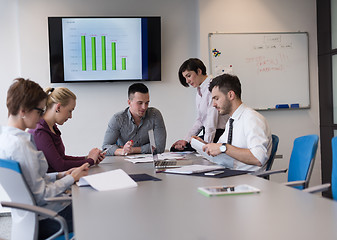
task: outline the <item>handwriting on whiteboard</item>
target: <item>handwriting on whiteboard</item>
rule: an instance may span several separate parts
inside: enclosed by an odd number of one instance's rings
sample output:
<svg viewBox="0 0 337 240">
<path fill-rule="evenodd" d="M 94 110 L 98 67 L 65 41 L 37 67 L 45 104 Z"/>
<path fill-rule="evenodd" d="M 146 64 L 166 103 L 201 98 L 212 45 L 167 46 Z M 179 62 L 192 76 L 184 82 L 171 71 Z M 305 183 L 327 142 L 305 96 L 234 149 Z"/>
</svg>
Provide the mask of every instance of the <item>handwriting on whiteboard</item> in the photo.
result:
<svg viewBox="0 0 337 240">
<path fill-rule="evenodd" d="M 286 70 L 288 60 L 288 56 L 284 53 L 280 53 L 272 57 L 269 56 L 269 57 L 262 55 L 254 57 L 247 57 L 246 59 L 246 63 L 255 65 L 257 72 L 257 73 L 272 72 L 278 71 L 282 71 Z"/>
</svg>

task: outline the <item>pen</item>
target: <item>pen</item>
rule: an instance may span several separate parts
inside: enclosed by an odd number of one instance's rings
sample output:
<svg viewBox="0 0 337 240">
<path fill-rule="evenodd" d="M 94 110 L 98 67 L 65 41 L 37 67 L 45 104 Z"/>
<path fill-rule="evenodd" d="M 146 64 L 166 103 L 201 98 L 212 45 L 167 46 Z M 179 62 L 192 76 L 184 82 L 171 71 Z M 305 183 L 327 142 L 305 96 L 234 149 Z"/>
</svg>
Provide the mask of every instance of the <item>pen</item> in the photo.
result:
<svg viewBox="0 0 337 240">
<path fill-rule="evenodd" d="M 133 144 L 133 140 L 128 141 L 126 144 L 129 144 L 130 146 L 130 148 Z M 124 153 L 125 157 L 128 153 L 126 153 L 128 152 Z"/>
</svg>

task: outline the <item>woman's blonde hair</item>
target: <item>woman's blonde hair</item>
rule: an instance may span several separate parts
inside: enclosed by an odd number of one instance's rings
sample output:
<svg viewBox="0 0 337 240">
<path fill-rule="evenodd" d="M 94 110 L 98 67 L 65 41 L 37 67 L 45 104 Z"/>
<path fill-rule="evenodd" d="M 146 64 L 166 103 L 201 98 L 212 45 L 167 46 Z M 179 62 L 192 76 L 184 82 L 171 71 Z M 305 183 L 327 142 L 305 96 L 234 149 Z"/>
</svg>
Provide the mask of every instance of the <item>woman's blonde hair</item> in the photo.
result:
<svg viewBox="0 0 337 240">
<path fill-rule="evenodd" d="M 54 104 L 59 103 L 63 106 L 65 106 L 69 104 L 70 99 L 76 100 L 76 95 L 71 91 L 67 88 L 62 87 L 52 88 L 48 87 L 50 88 L 46 88 L 45 91 L 46 92 L 48 96 L 46 106 L 47 110 L 51 108 Z"/>
</svg>

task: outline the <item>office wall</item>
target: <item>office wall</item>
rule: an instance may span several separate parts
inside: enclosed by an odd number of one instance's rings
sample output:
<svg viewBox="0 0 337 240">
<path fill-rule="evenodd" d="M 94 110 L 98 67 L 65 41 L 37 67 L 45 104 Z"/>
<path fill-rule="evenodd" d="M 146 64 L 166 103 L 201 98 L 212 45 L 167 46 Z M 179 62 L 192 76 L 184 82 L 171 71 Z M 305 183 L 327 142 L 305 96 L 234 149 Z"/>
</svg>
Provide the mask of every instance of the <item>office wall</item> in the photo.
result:
<svg viewBox="0 0 337 240">
<path fill-rule="evenodd" d="M 9 36 L 6 46 L 1 45 L 6 56 L 13 56 L 13 51 L 6 48 L 11 45 L 20 53 L 13 59 L 11 66 L 16 66 L 16 71 L 4 75 L 7 71 L 6 67 L 0 73 L 0 77 L 5 80 L 0 83 L 1 89 L 7 89 L 12 79 L 19 75 L 33 80 L 39 83 L 44 87 L 50 86 L 48 50 L 47 17 L 52 16 L 162 16 L 162 81 L 146 83 L 150 90 L 150 105 L 160 109 L 164 117 L 168 132 L 167 147 L 186 134 L 190 122 L 195 119 L 194 89 L 181 86 L 177 77 L 177 71 L 181 63 L 190 56 L 199 57 L 199 30 L 198 5 L 195 0 L 180 1 L 176 0 L 169 1 L 147 0 L 138 1 L 134 0 L 98 0 L 92 1 L 76 0 L 70 1 L 18 0 L 17 9 L 10 12 L 11 18 L 17 19 L 17 23 L 7 27 L 8 21 L 2 21 L 4 30 L 18 32 L 19 39 L 15 36 Z M 77 105 L 73 115 L 73 119 L 60 127 L 68 154 L 85 154 L 93 147 L 100 147 L 108 121 L 114 113 L 127 107 L 127 88 L 133 82 L 119 82 L 117 83 L 100 83 L 94 84 L 90 83 L 68 84 L 63 85 L 73 90 L 78 98 Z M 6 123 L 6 111 L 4 97 L 1 106 L 1 124 Z M 52 86 L 60 86 L 56 84 Z"/>
<path fill-rule="evenodd" d="M 14 1 L 0 0 L 0 30 L 1 34 L 0 45 L 0 51 L 1 55 L 0 60 L 0 124 L 6 124 L 7 120 L 6 97 L 6 93 L 11 81 L 9 79 L 13 78 L 13 76 L 17 76 L 19 71 L 19 66 L 18 62 L 19 56 L 18 40 L 17 21 L 17 1 L 15 0 Z M 10 200 L 0 184 L 0 200 L 6 201 Z M 0 213 L 11 211 L 7 208 L 2 208 L 0 205 Z"/>
<path fill-rule="evenodd" d="M 184 88 L 178 83 L 177 70 L 182 62 L 188 57 L 200 57 L 208 65 L 208 44 L 207 33 L 216 31 L 227 32 L 309 31 L 309 37 L 310 81 L 311 109 L 307 110 L 274 112 L 263 112 L 270 123 L 273 133 L 277 134 L 280 138 L 279 154 L 283 155 L 284 159 L 275 161 L 274 168 L 287 167 L 293 140 L 298 136 L 311 133 L 319 134 L 318 109 L 318 92 L 316 34 L 316 16 L 314 0 L 286 0 L 282 1 L 272 0 L 187 0 L 183 1 L 177 0 L 166 1 L 162 0 L 111 0 L 61 0 L 57 1 L 35 0 L 0 0 L 1 6 L 6 6 L 0 8 L 0 28 L 7 36 L 0 39 L 0 48 L 2 57 L 0 61 L 0 89 L 1 93 L 0 116 L 0 124 L 6 124 L 7 111 L 5 105 L 5 92 L 14 77 L 21 76 L 34 80 L 44 87 L 50 86 L 49 74 L 48 51 L 47 16 L 162 16 L 162 81 L 146 83 L 150 89 L 151 105 L 160 109 L 164 117 L 168 132 L 167 149 L 175 140 L 183 137 L 195 117 L 195 111 L 194 100 L 195 90 L 191 88 Z M 77 106 L 73 115 L 73 119 L 60 127 L 68 154 L 85 154 L 93 147 L 100 147 L 102 142 L 106 125 L 111 115 L 127 106 L 126 92 L 130 82 L 87 84 L 64 84 L 78 95 Z M 316 184 L 320 182 L 320 153 L 318 152 L 317 159 L 312 180 Z M 285 177 L 275 177 L 275 181 L 285 181 Z"/>
<path fill-rule="evenodd" d="M 283 159 L 276 159 L 273 168 L 279 169 L 288 167 L 293 141 L 296 137 L 309 134 L 319 134 L 318 72 L 317 63 L 317 45 L 316 22 L 316 0 L 285 0 L 281 1 L 275 0 L 243 0 L 239 1 L 231 0 L 199 0 L 200 20 L 200 50 L 201 58 L 209 63 L 208 42 L 208 33 L 213 32 L 239 33 L 264 32 L 295 32 L 300 31 L 309 33 L 309 54 L 310 94 L 311 108 L 307 110 L 285 111 L 260 111 L 267 118 L 273 133 L 279 136 L 280 140 L 279 146 L 277 154 L 283 155 Z M 319 146 L 311 181 L 311 185 L 319 184 L 321 179 L 320 147 Z M 286 182 L 286 174 L 276 176 L 272 176 L 272 180 L 282 182 Z M 281 91 L 274 94 L 283 94 Z"/>
<path fill-rule="evenodd" d="M 17 16 L 17 1 L 0 0 L 0 32 L 1 30 L 0 49 L 1 54 L 0 61 L 0 124 L 5 124 L 7 121 L 6 94 L 8 87 L 10 84 L 13 77 L 18 75 L 20 71 L 20 65 L 19 60 L 20 58 L 19 53 L 18 34 L 19 36 L 17 25 L 18 27 Z"/>
</svg>

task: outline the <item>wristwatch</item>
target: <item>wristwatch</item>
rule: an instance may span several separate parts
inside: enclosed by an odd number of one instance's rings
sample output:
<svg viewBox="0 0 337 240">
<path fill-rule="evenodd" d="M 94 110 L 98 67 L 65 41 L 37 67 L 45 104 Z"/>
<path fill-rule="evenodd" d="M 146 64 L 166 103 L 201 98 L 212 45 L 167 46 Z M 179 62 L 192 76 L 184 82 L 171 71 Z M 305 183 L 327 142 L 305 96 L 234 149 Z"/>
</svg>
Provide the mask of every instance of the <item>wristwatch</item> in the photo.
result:
<svg viewBox="0 0 337 240">
<path fill-rule="evenodd" d="M 226 147 L 226 143 L 223 143 L 220 147 L 220 151 L 223 153 L 225 153 L 227 149 Z"/>
</svg>

